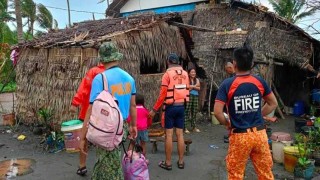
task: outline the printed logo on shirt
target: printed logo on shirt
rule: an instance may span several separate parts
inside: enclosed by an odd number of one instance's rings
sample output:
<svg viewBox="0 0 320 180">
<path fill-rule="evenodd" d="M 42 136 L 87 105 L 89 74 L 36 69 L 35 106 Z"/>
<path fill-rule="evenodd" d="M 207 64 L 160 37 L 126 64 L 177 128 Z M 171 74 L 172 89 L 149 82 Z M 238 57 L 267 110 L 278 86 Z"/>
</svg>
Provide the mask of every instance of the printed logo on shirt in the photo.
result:
<svg viewBox="0 0 320 180">
<path fill-rule="evenodd" d="M 121 83 L 113 85 L 111 85 L 111 89 L 110 87 L 113 97 L 115 94 L 119 95 L 123 95 L 130 94 L 132 90 L 131 83 L 128 82 L 123 85 L 122 83 Z"/>
<path fill-rule="evenodd" d="M 259 92 L 254 94 L 244 95 L 238 96 L 234 96 L 235 113 L 238 114 L 242 114 L 256 112 L 259 110 L 260 102 Z"/>
<path fill-rule="evenodd" d="M 109 116 L 109 111 L 105 110 L 106 109 L 101 109 L 101 114 L 106 115 L 104 116 Z"/>
</svg>

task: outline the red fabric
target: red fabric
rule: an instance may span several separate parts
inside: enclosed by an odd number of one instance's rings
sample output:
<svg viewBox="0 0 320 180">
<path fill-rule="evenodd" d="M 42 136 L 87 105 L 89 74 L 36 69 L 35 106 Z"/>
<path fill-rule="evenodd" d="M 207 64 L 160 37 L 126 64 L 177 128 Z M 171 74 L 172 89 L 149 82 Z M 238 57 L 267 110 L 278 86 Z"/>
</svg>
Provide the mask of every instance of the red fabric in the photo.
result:
<svg viewBox="0 0 320 180">
<path fill-rule="evenodd" d="M 99 65 L 88 70 L 88 71 L 82 80 L 76 94 L 74 96 L 71 104 L 77 107 L 81 106 L 80 107 L 79 119 L 84 120 L 85 118 L 86 113 L 89 106 L 89 101 L 91 89 L 92 81 L 96 75 L 102 73 L 105 69 L 103 65 L 101 64 Z"/>
</svg>

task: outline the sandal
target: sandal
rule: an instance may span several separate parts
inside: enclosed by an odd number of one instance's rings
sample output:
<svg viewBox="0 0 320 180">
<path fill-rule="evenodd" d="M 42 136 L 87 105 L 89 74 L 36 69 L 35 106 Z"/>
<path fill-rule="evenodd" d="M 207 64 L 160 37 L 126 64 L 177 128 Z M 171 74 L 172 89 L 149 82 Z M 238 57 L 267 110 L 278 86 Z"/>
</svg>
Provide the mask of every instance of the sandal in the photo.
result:
<svg viewBox="0 0 320 180">
<path fill-rule="evenodd" d="M 180 164 L 178 160 L 177 163 L 177 165 L 179 169 L 184 169 L 184 162 Z"/>
<path fill-rule="evenodd" d="M 166 170 L 171 171 L 172 169 L 172 165 L 168 165 L 164 162 L 166 161 L 161 161 L 161 163 L 160 161 L 158 165 L 160 165 L 158 166 Z"/>
<path fill-rule="evenodd" d="M 83 167 L 78 169 L 76 173 L 81 176 L 85 176 L 87 172 L 86 166 Z"/>
</svg>

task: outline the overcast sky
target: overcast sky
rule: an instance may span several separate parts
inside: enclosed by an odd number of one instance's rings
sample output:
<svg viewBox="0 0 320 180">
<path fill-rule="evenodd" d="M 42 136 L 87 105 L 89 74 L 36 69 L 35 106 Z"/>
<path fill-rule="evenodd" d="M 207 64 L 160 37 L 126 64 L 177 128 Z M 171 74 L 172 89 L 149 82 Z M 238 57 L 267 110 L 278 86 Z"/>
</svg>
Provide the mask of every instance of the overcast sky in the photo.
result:
<svg viewBox="0 0 320 180">
<path fill-rule="evenodd" d="M 101 0 L 70 0 L 70 9 L 78 11 L 87 11 L 85 12 L 77 12 L 71 11 L 71 19 L 72 23 L 79 22 L 87 20 L 92 20 L 93 18 L 92 12 L 94 12 L 95 19 L 101 19 L 105 17 L 104 14 L 107 7 L 107 3 L 105 2 L 97 4 Z M 67 4 L 66 0 L 33 0 L 37 3 L 41 3 L 46 6 L 51 12 L 53 16 L 58 22 L 59 28 L 65 28 L 68 23 L 68 15 L 67 10 L 56 9 L 54 8 L 58 8 L 67 9 Z M 315 15 L 302 20 L 298 25 L 302 28 L 307 30 L 306 27 L 316 21 L 320 16 L 320 12 Z M 258 2 L 269 8 L 269 12 L 273 10 L 271 6 L 267 0 L 255 0 Z M 320 31 L 320 22 L 318 22 L 313 26 Z M 42 30 L 38 27 L 35 27 L 35 30 Z M 253 2 L 250 0 L 244 0 L 247 2 Z M 320 39 L 320 35 L 318 35 L 317 38 Z M 310 29 L 309 33 L 313 33 Z"/>
</svg>

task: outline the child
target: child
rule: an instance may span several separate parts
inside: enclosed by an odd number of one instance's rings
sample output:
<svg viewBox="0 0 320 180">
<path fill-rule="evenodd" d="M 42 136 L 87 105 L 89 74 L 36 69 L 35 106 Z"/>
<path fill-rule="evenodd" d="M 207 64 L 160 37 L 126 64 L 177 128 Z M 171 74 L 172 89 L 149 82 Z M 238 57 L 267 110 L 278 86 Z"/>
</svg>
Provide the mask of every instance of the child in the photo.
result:
<svg viewBox="0 0 320 180">
<path fill-rule="evenodd" d="M 136 94 L 136 100 L 137 118 L 137 125 L 138 133 L 136 141 L 142 148 L 143 152 L 143 155 L 146 156 L 146 142 L 150 141 L 149 140 L 148 133 L 148 127 L 150 127 L 152 123 L 152 119 L 149 119 L 148 116 L 149 111 L 144 107 L 144 99 L 143 95 L 139 94 Z M 128 123 L 130 122 L 130 118 L 129 116 Z"/>
</svg>

